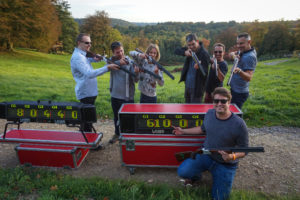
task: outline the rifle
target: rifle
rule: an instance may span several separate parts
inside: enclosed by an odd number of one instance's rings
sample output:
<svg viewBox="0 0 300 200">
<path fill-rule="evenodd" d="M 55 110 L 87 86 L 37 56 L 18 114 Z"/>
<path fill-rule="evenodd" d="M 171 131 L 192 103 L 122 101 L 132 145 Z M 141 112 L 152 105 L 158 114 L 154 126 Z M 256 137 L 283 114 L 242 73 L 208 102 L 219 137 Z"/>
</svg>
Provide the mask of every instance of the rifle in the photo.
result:
<svg viewBox="0 0 300 200">
<path fill-rule="evenodd" d="M 237 152 L 264 152 L 264 147 L 228 147 L 224 148 L 212 149 L 208 149 L 202 148 L 195 151 L 196 152 L 191 151 L 181 152 L 175 153 L 175 156 L 178 162 L 180 162 L 188 158 L 196 159 L 195 158 L 196 154 L 215 154 L 219 152 L 217 151 L 224 151 L 228 153 Z"/>
<path fill-rule="evenodd" d="M 215 66 L 216 76 L 218 79 L 218 71 L 217 60 L 213 54 L 213 65 Z"/>
<path fill-rule="evenodd" d="M 161 80 L 162 78 L 158 75 L 151 71 L 146 69 L 143 67 L 137 64 L 133 61 L 131 60 L 132 61 L 125 60 L 128 62 L 129 64 L 129 62 L 135 66 L 137 66 L 142 72 L 147 73 L 157 79 Z"/>
<path fill-rule="evenodd" d="M 145 54 L 151 63 L 155 64 L 160 70 L 164 72 L 173 80 L 174 80 L 174 76 L 161 65 L 154 59 L 150 56 Z M 135 50 L 140 53 L 144 54 L 143 51 L 139 50 L 141 49 L 136 48 Z"/>
<path fill-rule="evenodd" d="M 203 76 L 207 75 L 206 74 L 204 70 L 202 65 L 201 64 L 201 63 L 198 58 L 196 54 L 194 53 L 196 52 L 191 51 L 192 57 L 194 61 L 199 67 L 200 70 Z"/>
<path fill-rule="evenodd" d="M 231 81 L 234 73 L 234 69 L 236 68 L 239 61 L 239 58 L 237 58 L 237 55 L 234 59 L 233 67 L 232 67 L 230 76 L 227 83 L 227 86 L 230 86 Z M 238 56 L 240 54 L 239 50 L 238 52 Z"/>
<path fill-rule="evenodd" d="M 101 60 L 103 60 L 110 64 L 115 64 L 119 66 L 120 70 L 121 70 L 127 73 L 131 76 L 136 77 L 136 74 L 133 72 L 127 69 L 119 64 L 116 63 L 110 59 L 104 56 L 101 56 L 93 53 L 89 51 L 87 51 L 86 57 L 90 57 L 93 58 L 95 57 Z"/>
</svg>

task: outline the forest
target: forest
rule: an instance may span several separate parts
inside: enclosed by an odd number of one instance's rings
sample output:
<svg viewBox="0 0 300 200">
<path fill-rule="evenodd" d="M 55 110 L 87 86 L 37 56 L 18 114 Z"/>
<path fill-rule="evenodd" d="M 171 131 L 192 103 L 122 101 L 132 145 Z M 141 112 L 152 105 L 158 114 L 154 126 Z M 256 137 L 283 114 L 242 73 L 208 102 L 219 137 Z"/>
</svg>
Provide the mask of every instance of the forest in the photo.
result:
<svg viewBox="0 0 300 200">
<path fill-rule="evenodd" d="M 126 53 L 131 50 L 138 48 L 145 50 L 149 43 L 155 43 L 159 45 L 162 56 L 160 62 L 166 65 L 175 64 L 181 62 L 183 58 L 174 55 L 174 50 L 179 47 L 185 45 L 185 36 L 189 33 L 195 33 L 206 49 L 211 53 L 211 49 L 214 43 L 220 42 L 226 45 L 226 53 L 235 50 L 236 36 L 241 32 L 247 32 L 251 35 L 252 41 L 252 45 L 257 50 L 259 59 L 289 56 L 293 54 L 299 54 L 300 46 L 300 19 L 292 21 L 283 21 L 285 20 L 262 22 L 258 21 L 238 23 L 234 21 L 224 22 L 212 22 L 208 23 L 202 22 L 169 22 L 153 24 L 144 24 L 141 26 L 122 20 L 114 19 L 109 18 L 109 14 L 102 10 L 89 15 L 82 19 L 74 19 L 71 14 L 70 9 L 70 5 L 67 0 L 5 0 L 0 2 L 0 51 L 12 51 L 17 47 L 34 49 L 38 51 L 59 54 L 70 53 L 74 50 L 76 36 L 81 32 L 89 33 L 93 42 L 92 51 L 101 54 L 111 55 L 110 44 L 114 41 L 122 41 Z"/>
</svg>

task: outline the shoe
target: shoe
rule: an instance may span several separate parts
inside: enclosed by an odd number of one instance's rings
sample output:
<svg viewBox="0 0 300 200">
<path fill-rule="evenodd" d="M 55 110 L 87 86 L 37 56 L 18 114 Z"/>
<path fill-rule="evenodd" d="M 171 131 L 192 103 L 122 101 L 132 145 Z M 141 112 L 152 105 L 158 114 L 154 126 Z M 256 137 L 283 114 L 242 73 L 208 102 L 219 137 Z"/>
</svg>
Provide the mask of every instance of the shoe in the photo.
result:
<svg viewBox="0 0 300 200">
<path fill-rule="evenodd" d="M 190 179 L 180 179 L 181 184 L 186 187 L 193 187 L 193 181 Z"/>
<path fill-rule="evenodd" d="M 117 140 L 118 142 L 119 136 L 119 135 L 114 134 L 114 135 L 109 141 L 110 144 L 112 144 L 116 142 Z"/>
</svg>

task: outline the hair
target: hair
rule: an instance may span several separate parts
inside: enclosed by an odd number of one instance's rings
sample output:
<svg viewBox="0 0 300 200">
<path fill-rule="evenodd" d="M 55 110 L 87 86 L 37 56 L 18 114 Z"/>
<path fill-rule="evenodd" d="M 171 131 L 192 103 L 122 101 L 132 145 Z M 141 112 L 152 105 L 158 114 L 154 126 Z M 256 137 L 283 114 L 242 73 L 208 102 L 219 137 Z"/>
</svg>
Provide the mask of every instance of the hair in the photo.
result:
<svg viewBox="0 0 300 200">
<path fill-rule="evenodd" d="M 116 42 L 112 42 L 111 47 L 112 52 L 114 52 L 115 49 L 122 47 L 122 43 L 118 41 L 114 41 Z"/>
<path fill-rule="evenodd" d="M 250 39 L 251 41 L 251 37 L 250 34 L 246 33 L 248 32 L 245 32 L 238 34 L 237 39 L 244 37 L 245 39 L 249 41 Z"/>
<path fill-rule="evenodd" d="M 159 61 L 160 57 L 160 53 L 159 46 L 157 44 L 153 44 L 151 43 L 148 47 L 146 51 L 146 54 L 150 55 L 149 54 L 149 53 L 154 47 L 157 51 L 157 55 L 154 59 L 157 61 Z"/>
<path fill-rule="evenodd" d="M 187 35 L 186 38 L 186 42 L 190 42 L 194 40 L 197 41 L 198 39 L 196 35 L 192 33 L 191 33 Z"/>
<path fill-rule="evenodd" d="M 213 49 L 215 49 L 216 46 L 221 47 L 222 47 L 224 52 L 225 52 L 225 45 L 221 43 L 216 43 L 213 45 Z"/>
<path fill-rule="evenodd" d="M 78 45 L 78 42 L 81 42 L 83 37 L 86 36 L 90 37 L 90 35 L 86 33 L 81 33 L 77 36 L 76 41 L 76 45 Z"/>
<path fill-rule="evenodd" d="M 215 95 L 218 94 L 220 95 L 228 98 L 228 101 L 231 101 L 232 97 L 231 92 L 227 89 L 223 87 L 219 87 L 215 88 L 215 89 L 212 94 L 213 99 Z"/>
</svg>

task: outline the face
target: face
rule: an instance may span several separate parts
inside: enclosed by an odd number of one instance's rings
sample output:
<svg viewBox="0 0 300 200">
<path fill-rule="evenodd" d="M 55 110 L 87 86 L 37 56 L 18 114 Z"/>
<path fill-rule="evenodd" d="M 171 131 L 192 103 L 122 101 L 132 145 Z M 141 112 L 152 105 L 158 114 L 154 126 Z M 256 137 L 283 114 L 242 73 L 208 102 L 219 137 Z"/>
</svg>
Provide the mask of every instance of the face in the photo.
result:
<svg viewBox="0 0 300 200">
<path fill-rule="evenodd" d="M 237 46 L 240 51 L 240 52 L 244 52 L 250 49 L 251 48 L 250 44 L 250 40 L 248 40 L 244 37 L 240 37 L 242 38 L 238 38 L 237 41 Z"/>
<path fill-rule="evenodd" d="M 91 47 L 91 40 L 89 36 L 83 36 L 81 41 L 78 42 L 78 48 L 84 51 L 89 51 Z"/>
<path fill-rule="evenodd" d="M 155 59 L 157 58 L 158 53 L 156 48 L 152 48 L 149 52 L 149 56 L 150 56 Z"/>
<path fill-rule="evenodd" d="M 196 52 L 199 46 L 199 42 L 194 40 L 193 40 L 189 42 L 187 42 L 187 44 L 188 48 L 194 52 Z"/>
<path fill-rule="evenodd" d="M 113 53 L 115 57 L 119 58 L 120 59 L 124 57 L 124 50 L 122 46 L 121 47 L 114 49 Z"/>
<path fill-rule="evenodd" d="M 219 94 L 216 94 L 213 99 L 214 108 L 216 109 L 216 113 L 219 114 L 227 114 L 225 113 L 229 112 L 230 101 L 228 101 L 228 98 Z M 221 101 L 223 100 L 224 102 Z"/>
<path fill-rule="evenodd" d="M 223 61 L 223 58 L 225 53 L 223 49 L 223 47 L 219 46 L 215 46 L 214 51 L 214 55 L 218 62 L 219 61 Z"/>
</svg>

